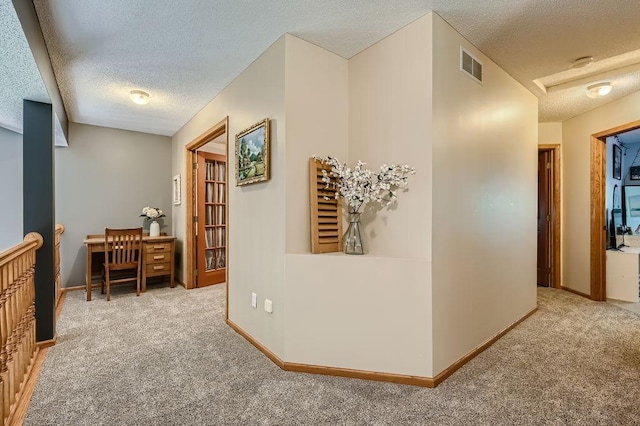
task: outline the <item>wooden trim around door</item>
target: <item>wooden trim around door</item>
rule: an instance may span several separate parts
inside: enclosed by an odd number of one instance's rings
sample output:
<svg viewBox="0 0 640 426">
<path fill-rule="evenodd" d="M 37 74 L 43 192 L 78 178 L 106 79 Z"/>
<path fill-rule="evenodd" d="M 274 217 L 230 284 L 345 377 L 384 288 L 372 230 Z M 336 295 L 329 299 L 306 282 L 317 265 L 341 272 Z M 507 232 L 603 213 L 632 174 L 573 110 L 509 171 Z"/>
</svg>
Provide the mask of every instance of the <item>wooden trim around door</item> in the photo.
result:
<svg viewBox="0 0 640 426">
<path fill-rule="evenodd" d="M 640 128 L 640 120 L 632 122 L 602 131 L 591 135 L 590 148 L 590 210 L 591 214 L 590 231 L 590 299 L 597 301 L 606 301 L 606 243 L 604 233 L 606 229 L 604 185 L 606 181 L 606 148 L 604 158 L 601 162 L 596 155 L 598 144 L 606 143 L 607 137 L 620 133 Z"/>
<path fill-rule="evenodd" d="M 602 140 L 591 136 L 590 149 L 590 204 L 590 214 L 591 218 L 590 225 L 590 295 L 592 300 L 599 301 L 606 301 L 606 239 L 605 235 L 606 227 L 605 211 L 606 155 L 606 137 Z M 605 149 L 603 150 L 601 144 L 605 143 Z M 602 156 L 600 152 L 605 152 Z"/>
<path fill-rule="evenodd" d="M 552 269 L 551 273 L 552 281 L 552 287 L 558 289 L 562 288 L 561 241 L 561 174 L 561 144 L 540 144 L 538 147 L 538 152 L 545 151 L 550 151 L 552 156 L 552 177 L 553 181 L 552 196 L 553 209 L 552 216 Z"/>
<path fill-rule="evenodd" d="M 193 170 L 194 155 L 195 151 L 222 134 L 226 134 L 226 152 L 227 160 L 226 175 L 227 183 L 225 196 L 228 204 L 229 184 L 229 176 L 228 157 L 229 151 L 228 116 L 222 120 L 189 143 L 185 147 L 186 206 L 186 217 L 185 224 L 186 236 L 186 260 L 185 264 L 186 272 L 186 279 L 184 285 L 186 289 L 191 289 L 195 288 L 194 272 L 195 266 L 195 255 L 196 251 L 194 233 L 194 209 L 193 202 L 195 194 L 195 180 L 193 174 Z M 225 279 L 227 288 L 226 293 L 227 305 L 226 318 L 228 318 L 228 286 L 229 252 L 227 248 L 226 261 L 227 265 Z M 229 215 L 227 211 L 227 247 L 229 246 Z"/>
</svg>

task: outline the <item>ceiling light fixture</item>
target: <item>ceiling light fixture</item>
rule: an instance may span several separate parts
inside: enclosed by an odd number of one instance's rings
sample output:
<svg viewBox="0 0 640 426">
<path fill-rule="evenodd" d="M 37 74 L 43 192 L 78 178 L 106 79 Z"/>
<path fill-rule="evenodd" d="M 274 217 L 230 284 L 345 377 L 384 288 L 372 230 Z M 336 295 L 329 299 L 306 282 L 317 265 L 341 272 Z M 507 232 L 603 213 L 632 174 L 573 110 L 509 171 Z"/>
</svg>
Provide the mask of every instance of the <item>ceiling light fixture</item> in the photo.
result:
<svg viewBox="0 0 640 426">
<path fill-rule="evenodd" d="M 149 101 L 150 94 L 146 92 L 141 90 L 131 90 L 129 95 L 132 101 L 137 104 L 142 105 L 147 104 Z"/>
<path fill-rule="evenodd" d="M 607 82 L 603 82 L 601 83 L 594 84 L 587 87 L 587 96 L 591 98 L 597 98 L 602 97 L 610 93 L 612 89 L 611 83 Z"/>
<path fill-rule="evenodd" d="M 586 57 L 581 57 L 577 59 L 573 62 L 572 68 L 581 68 L 591 64 L 593 61 L 593 57 L 591 56 L 584 56 Z"/>
</svg>

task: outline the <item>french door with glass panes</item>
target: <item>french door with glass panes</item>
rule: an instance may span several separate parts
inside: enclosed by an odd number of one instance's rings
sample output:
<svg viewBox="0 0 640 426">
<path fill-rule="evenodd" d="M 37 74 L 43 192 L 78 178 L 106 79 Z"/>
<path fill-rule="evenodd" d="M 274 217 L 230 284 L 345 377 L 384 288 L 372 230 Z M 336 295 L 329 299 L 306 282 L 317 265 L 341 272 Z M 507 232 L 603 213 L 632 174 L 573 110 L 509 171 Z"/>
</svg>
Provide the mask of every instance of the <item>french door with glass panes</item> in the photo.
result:
<svg viewBox="0 0 640 426">
<path fill-rule="evenodd" d="M 197 152 L 197 234 L 196 238 L 197 244 L 197 274 L 196 278 L 197 288 L 225 282 L 227 253 L 226 248 L 227 237 L 226 226 L 226 199 L 227 195 L 226 178 L 226 156 L 204 152 Z"/>
</svg>

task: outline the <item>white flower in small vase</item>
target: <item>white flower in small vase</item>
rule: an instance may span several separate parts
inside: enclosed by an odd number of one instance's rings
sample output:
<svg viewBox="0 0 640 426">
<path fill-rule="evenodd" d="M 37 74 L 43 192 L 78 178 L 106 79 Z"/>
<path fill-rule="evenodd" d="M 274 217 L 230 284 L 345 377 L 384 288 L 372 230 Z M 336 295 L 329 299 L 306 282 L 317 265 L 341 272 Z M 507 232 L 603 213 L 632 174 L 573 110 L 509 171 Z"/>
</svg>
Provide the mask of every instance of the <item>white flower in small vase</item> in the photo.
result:
<svg viewBox="0 0 640 426">
<path fill-rule="evenodd" d="M 159 236 L 160 232 L 159 231 L 159 225 L 157 219 L 161 218 L 166 216 L 163 211 L 159 208 L 155 207 L 143 207 L 141 217 L 145 217 L 145 220 L 151 220 L 149 236 Z"/>
</svg>

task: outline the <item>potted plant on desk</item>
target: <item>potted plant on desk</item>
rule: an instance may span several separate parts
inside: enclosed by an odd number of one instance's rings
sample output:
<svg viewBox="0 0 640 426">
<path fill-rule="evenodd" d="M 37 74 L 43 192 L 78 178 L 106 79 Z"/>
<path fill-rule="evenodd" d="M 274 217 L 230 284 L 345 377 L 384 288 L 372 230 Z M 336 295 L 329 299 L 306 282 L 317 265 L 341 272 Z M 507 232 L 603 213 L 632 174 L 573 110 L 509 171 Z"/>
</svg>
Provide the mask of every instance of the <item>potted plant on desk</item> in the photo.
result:
<svg viewBox="0 0 640 426">
<path fill-rule="evenodd" d="M 157 221 L 157 219 L 161 218 L 165 216 L 164 212 L 160 209 L 156 207 L 143 207 L 141 217 L 145 217 L 145 219 L 151 220 L 149 231 L 149 237 L 156 237 L 160 235 L 160 227 Z"/>
</svg>

